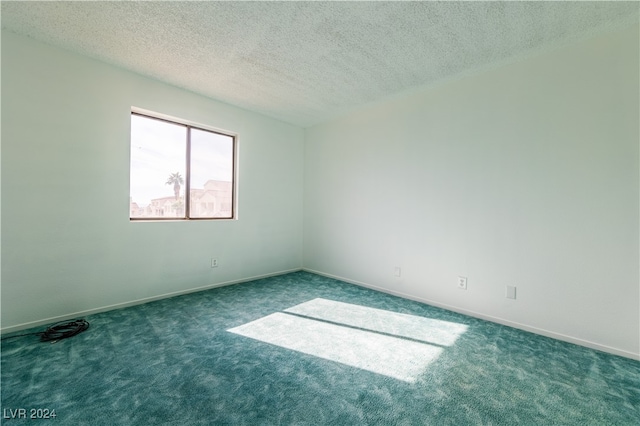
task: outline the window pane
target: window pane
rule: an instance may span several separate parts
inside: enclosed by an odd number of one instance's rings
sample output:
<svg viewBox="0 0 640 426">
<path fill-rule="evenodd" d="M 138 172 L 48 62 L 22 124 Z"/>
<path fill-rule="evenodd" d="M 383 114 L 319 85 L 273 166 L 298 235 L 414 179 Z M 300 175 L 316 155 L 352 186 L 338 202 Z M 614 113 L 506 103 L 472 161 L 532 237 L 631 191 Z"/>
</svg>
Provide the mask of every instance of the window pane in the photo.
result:
<svg viewBox="0 0 640 426">
<path fill-rule="evenodd" d="M 185 218 L 184 192 L 186 171 L 186 126 L 167 122 L 132 114 L 131 119 L 131 151 L 130 184 L 130 218 Z"/>
<path fill-rule="evenodd" d="M 196 129 L 191 129 L 191 168 L 190 191 L 190 218 L 231 218 L 233 202 L 233 137 Z"/>
</svg>

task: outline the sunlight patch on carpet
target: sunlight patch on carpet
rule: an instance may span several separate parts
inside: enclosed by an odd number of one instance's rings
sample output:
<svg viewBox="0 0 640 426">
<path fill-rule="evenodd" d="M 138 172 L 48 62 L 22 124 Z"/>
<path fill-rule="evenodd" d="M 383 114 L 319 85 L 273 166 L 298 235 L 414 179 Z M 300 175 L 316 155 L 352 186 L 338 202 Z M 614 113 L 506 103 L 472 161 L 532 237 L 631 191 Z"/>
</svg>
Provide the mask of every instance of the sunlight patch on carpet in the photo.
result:
<svg viewBox="0 0 640 426">
<path fill-rule="evenodd" d="M 369 330 L 422 341 L 440 346 L 450 346 L 454 344 L 458 337 L 468 329 L 467 325 L 378 309 L 319 298 L 317 298 L 285 310 L 292 313 Z"/>
<path fill-rule="evenodd" d="M 322 299 L 316 299 L 287 309 L 284 313 L 275 313 L 227 331 L 292 350 L 390 377 L 407 382 L 413 383 L 442 352 L 445 346 L 450 346 L 467 329 L 464 325 L 370 308 Z M 297 316 L 304 315 L 311 318 Z"/>
</svg>

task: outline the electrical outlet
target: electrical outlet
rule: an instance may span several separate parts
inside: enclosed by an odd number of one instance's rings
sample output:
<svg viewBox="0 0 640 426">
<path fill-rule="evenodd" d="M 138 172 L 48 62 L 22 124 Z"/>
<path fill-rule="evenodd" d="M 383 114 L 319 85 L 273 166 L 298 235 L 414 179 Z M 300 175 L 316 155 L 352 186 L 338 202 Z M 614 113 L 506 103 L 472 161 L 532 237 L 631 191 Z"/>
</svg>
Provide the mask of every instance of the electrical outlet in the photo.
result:
<svg viewBox="0 0 640 426">
<path fill-rule="evenodd" d="M 516 287 L 514 286 L 506 286 L 506 297 L 509 299 L 516 299 Z"/>
<path fill-rule="evenodd" d="M 397 277 L 401 277 L 401 268 L 397 266 L 394 269 L 394 276 Z"/>
<path fill-rule="evenodd" d="M 211 258 L 211 268 L 217 268 L 218 266 L 218 259 L 216 258 Z"/>
<path fill-rule="evenodd" d="M 458 288 L 463 290 L 467 290 L 467 277 L 458 276 L 457 284 Z"/>
</svg>

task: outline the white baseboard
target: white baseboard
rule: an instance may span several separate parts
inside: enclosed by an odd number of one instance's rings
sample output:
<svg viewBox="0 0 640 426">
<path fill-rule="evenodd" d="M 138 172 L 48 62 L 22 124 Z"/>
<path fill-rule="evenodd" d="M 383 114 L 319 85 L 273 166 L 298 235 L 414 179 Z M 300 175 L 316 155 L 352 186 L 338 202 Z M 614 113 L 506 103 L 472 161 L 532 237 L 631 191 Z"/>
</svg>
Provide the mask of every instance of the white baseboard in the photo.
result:
<svg viewBox="0 0 640 426">
<path fill-rule="evenodd" d="M 302 268 L 304 271 L 331 278 L 371 289 L 385 293 L 416 301 L 458 313 L 507 326 L 562 341 L 578 345 L 608 353 L 636 360 L 640 360 L 640 353 L 635 353 L 581 339 L 523 324 L 469 310 L 463 309 L 431 300 L 418 297 L 400 292 L 390 290 L 366 283 L 307 268 Z"/>
<path fill-rule="evenodd" d="M 59 322 L 77 318 L 83 316 L 129 307 L 163 299 L 191 293 L 203 291 L 219 287 L 227 286 L 269 277 L 277 276 L 299 271 L 302 269 L 299 268 L 250 277 L 218 283 L 208 285 L 190 289 L 178 291 L 136 300 L 101 307 L 62 315 L 15 325 L 4 328 L 0 328 L 0 334 L 4 334 Z"/>
</svg>

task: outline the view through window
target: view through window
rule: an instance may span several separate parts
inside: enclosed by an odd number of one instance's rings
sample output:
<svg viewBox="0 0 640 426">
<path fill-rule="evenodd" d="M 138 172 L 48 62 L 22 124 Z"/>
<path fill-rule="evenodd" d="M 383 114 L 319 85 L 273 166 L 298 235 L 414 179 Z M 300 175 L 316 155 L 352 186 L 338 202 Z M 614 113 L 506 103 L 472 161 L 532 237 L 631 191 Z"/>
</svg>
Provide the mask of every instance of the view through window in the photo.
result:
<svg viewBox="0 0 640 426">
<path fill-rule="evenodd" d="M 131 112 L 130 209 L 130 219 L 160 220 L 165 219 L 228 219 L 234 217 L 234 166 L 235 136 L 143 114 Z"/>
</svg>

